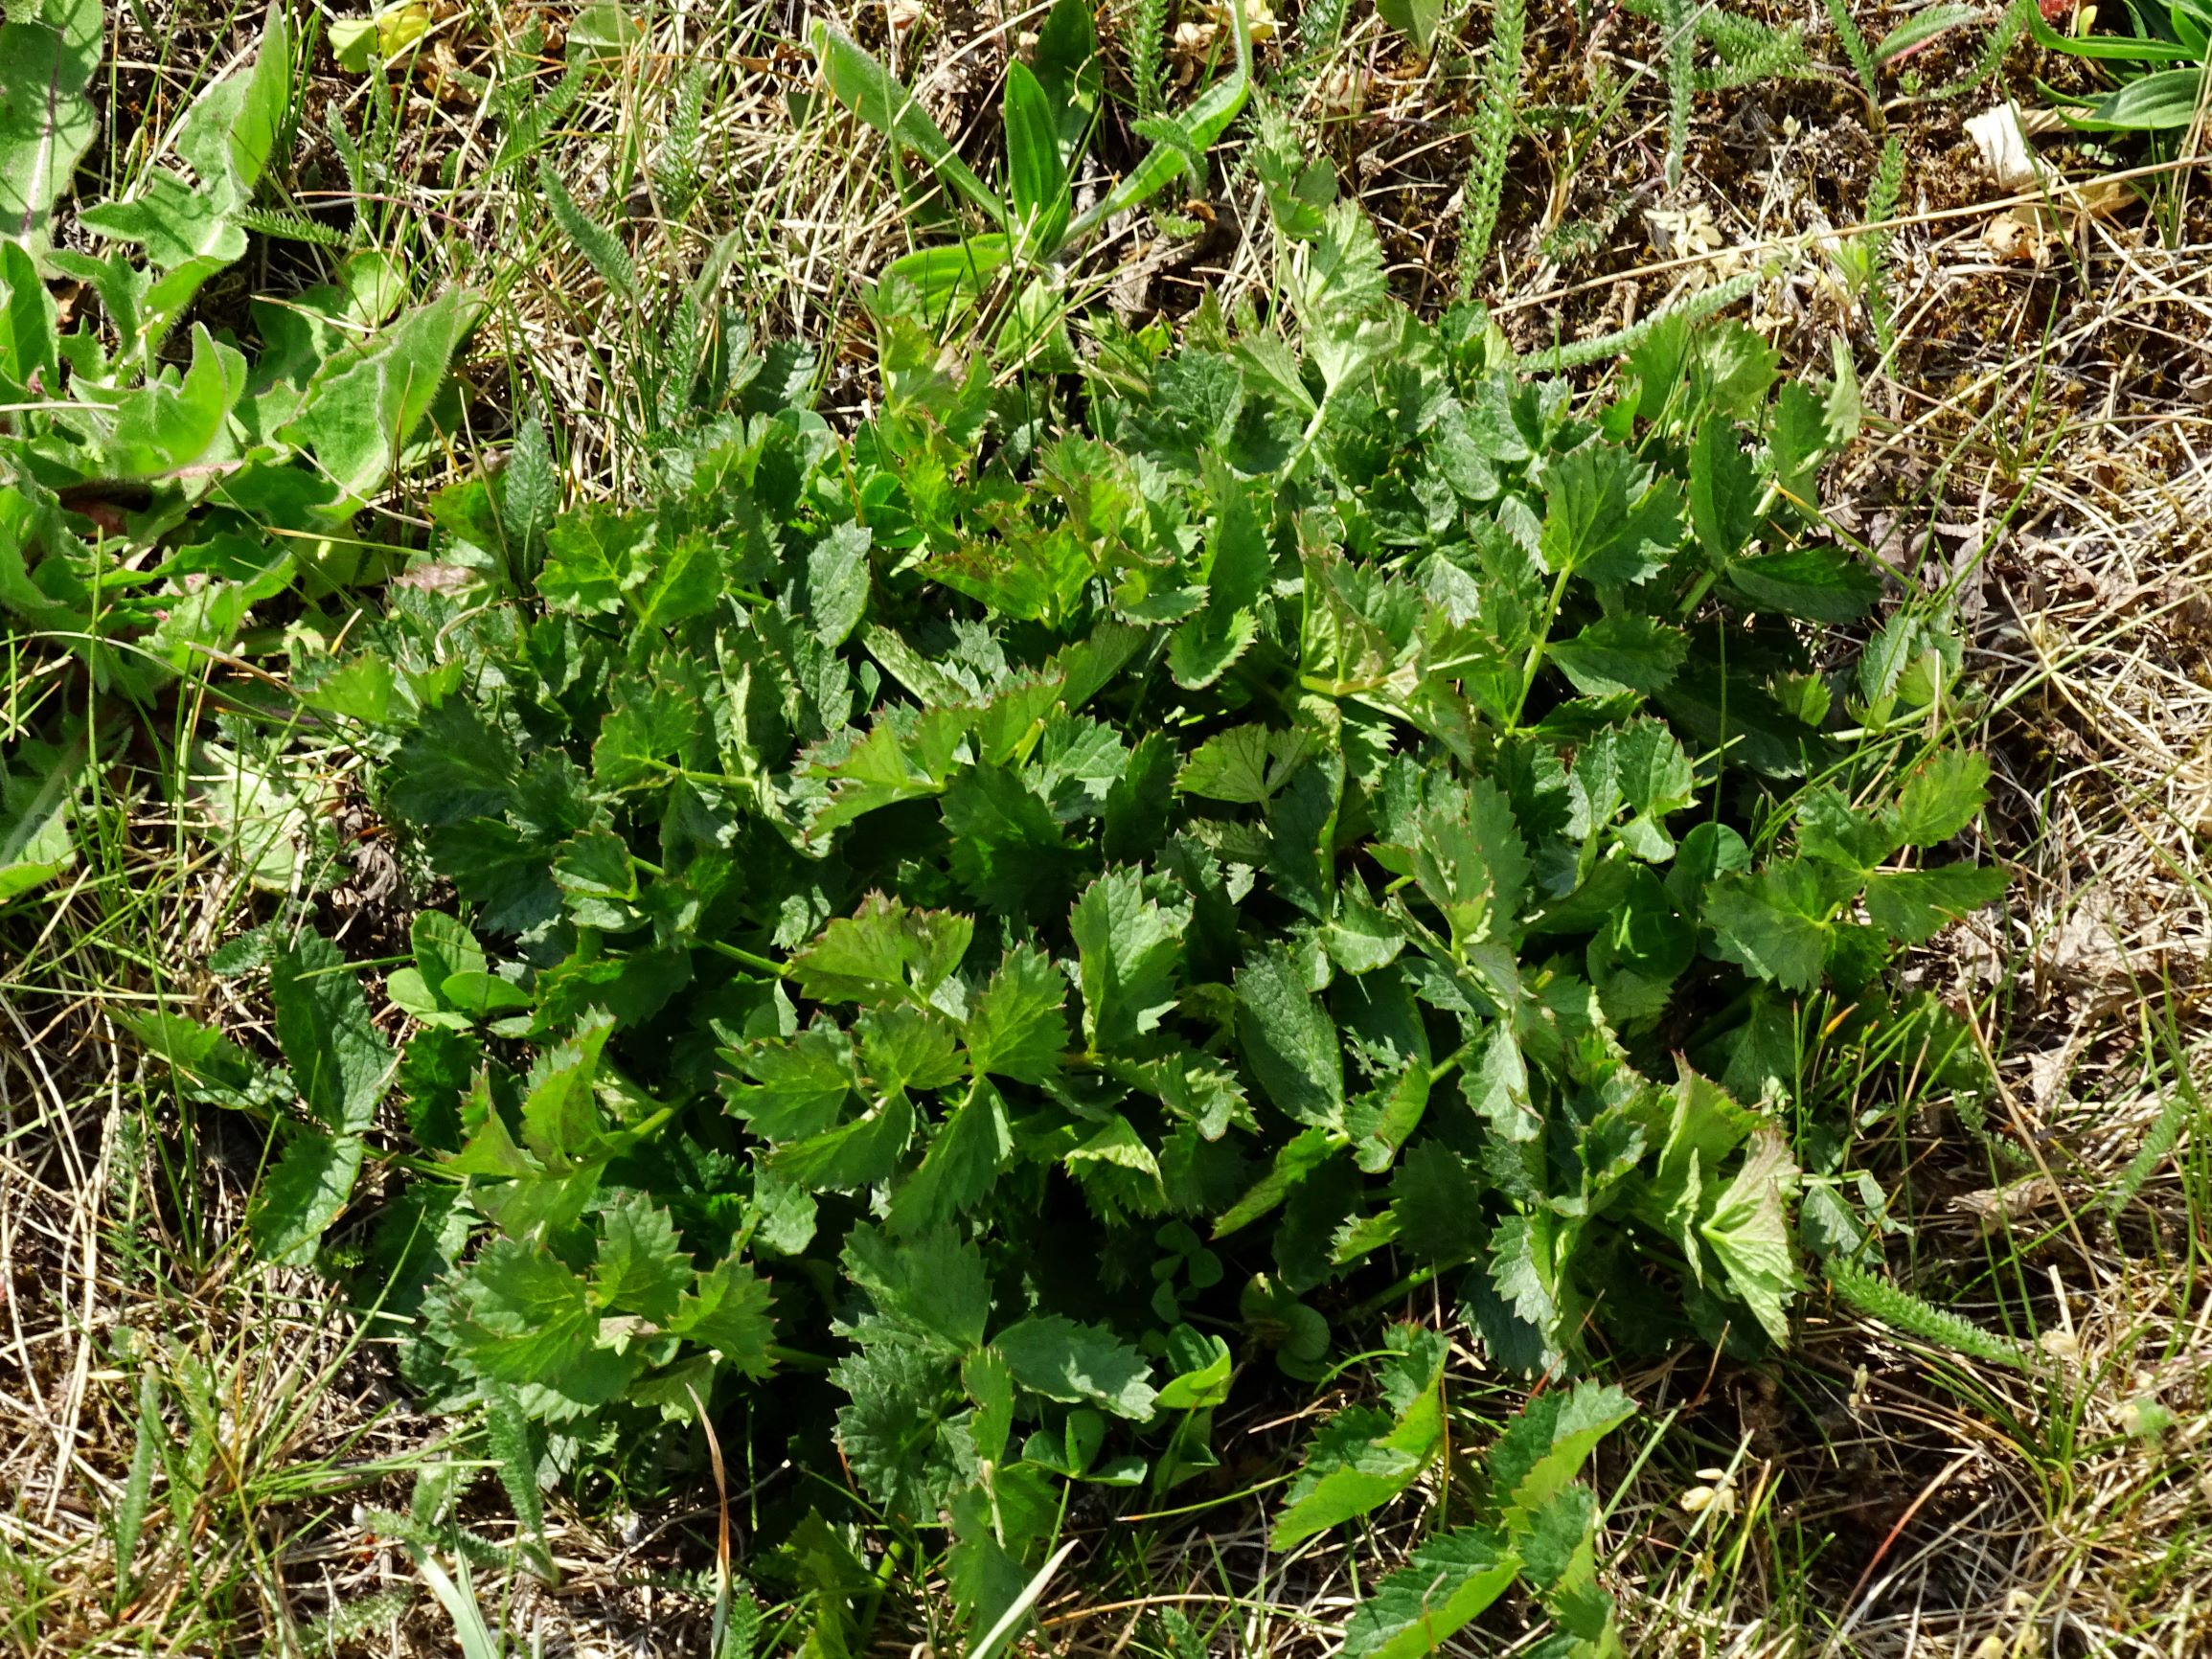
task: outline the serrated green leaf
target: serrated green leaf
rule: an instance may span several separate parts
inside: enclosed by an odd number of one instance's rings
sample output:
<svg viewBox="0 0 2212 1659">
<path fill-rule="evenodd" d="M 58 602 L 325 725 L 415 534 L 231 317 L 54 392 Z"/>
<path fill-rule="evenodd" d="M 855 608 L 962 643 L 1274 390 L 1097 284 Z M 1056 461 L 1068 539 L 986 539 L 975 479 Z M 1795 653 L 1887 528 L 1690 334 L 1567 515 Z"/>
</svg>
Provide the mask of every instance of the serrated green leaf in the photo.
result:
<svg viewBox="0 0 2212 1659">
<path fill-rule="evenodd" d="M 1275 736 L 1263 726 L 1248 723 L 1216 735 L 1198 746 L 1176 773 L 1174 787 L 1180 792 L 1234 804 L 1264 804 L 1280 784 L 1280 774 L 1270 784 L 1269 761 L 1276 750 Z"/>
<path fill-rule="evenodd" d="M 1690 457 L 1689 498 L 1692 523 L 1700 548 L 1715 568 L 1726 568 L 1745 548 L 1757 529 L 1761 487 L 1748 455 L 1743 450 L 1735 424 L 1716 416 L 1701 423 L 1692 443 Z"/>
<path fill-rule="evenodd" d="M 1687 656 L 1687 643 L 1681 631 L 1648 617 L 1628 614 L 1605 619 L 1584 628 L 1575 638 L 1556 643 L 1547 648 L 1548 659 L 1585 695 L 1604 696 L 1626 692 L 1652 693 L 1668 685 Z"/>
<path fill-rule="evenodd" d="M 1793 377 L 1781 386 L 1767 436 L 1773 481 L 1778 492 L 1803 513 L 1810 514 L 1819 507 L 1814 473 L 1835 443 L 1827 413 L 1813 389 Z"/>
<path fill-rule="evenodd" d="M 991 1074 L 1029 1083 L 1042 1083 L 1060 1069 L 1069 1035 L 1064 1010 L 1067 982 L 1047 957 L 1030 946 L 1018 946 L 1009 952 L 986 987 L 975 997 L 964 1032 L 972 1067 L 978 1074 Z"/>
<path fill-rule="evenodd" d="M 1191 691 L 1211 686 L 1249 647 L 1258 634 L 1257 603 L 1272 571 L 1263 522 L 1245 487 L 1216 471 L 1209 478 L 1216 514 L 1200 568 L 1206 596 L 1199 613 L 1179 625 L 1170 642 L 1170 670 L 1177 684 Z"/>
<path fill-rule="evenodd" d="M 1440 1452 L 1444 1439 L 1440 1390 L 1446 1348 L 1440 1336 L 1398 1327 L 1390 1333 L 1398 1352 L 1379 1368 L 1391 1412 L 1357 1405 L 1341 1412 L 1315 1434 L 1270 1535 L 1270 1547 L 1281 1552 L 1369 1511 L 1402 1492 Z"/>
<path fill-rule="evenodd" d="M 1239 1035 L 1245 1059 L 1268 1099 L 1282 1111 L 1303 1125 L 1339 1128 L 1344 1113 L 1343 1061 L 1334 1026 L 1307 988 L 1302 969 L 1288 952 L 1279 949 L 1248 958 L 1236 974 Z"/>
<path fill-rule="evenodd" d="M 890 1512 L 909 1522 L 933 1518 L 958 1482 L 958 1472 L 940 1442 L 944 1420 L 955 1395 L 951 1367 L 939 1356 L 898 1343 L 881 1341 L 841 1359 L 830 1377 L 848 1397 L 837 1412 L 838 1442 L 846 1460 L 871 1498 Z"/>
<path fill-rule="evenodd" d="M 697 1275 L 691 1289 L 679 1298 L 677 1310 L 669 1327 L 672 1333 L 715 1351 L 739 1374 L 757 1380 L 767 1376 L 775 1364 L 769 1349 L 774 1331 L 769 1288 L 749 1264 L 733 1257 Z"/>
<path fill-rule="evenodd" d="M 1099 1326 L 1081 1325 L 1058 1314 L 1029 1317 L 1000 1332 L 992 1342 L 1017 1384 L 1047 1398 L 1069 1403 L 1091 1403 L 1118 1416 L 1140 1422 L 1150 1419 L 1157 1397 L 1149 1380 L 1150 1369 L 1139 1352 Z"/>
<path fill-rule="evenodd" d="M 903 1237 L 946 1222 L 975 1205 L 989 1193 L 1011 1159 L 1014 1148 L 1013 1133 L 1002 1096 L 980 1079 L 968 1097 L 934 1132 L 917 1169 L 894 1193 L 890 1216 L 892 1230 Z"/>
<path fill-rule="evenodd" d="M 981 1349 L 993 1298 L 981 1253 L 947 1225 L 909 1235 L 896 1242 L 883 1233 L 860 1225 L 847 1237 L 843 1261 L 854 1283 L 867 1292 L 879 1313 L 951 1357 L 959 1358 Z"/>
<path fill-rule="evenodd" d="M 284 1265 L 304 1265 L 312 1261 L 316 1246 L 348 1203 L 364 1159 L 365 1145 L 358 1133 L 332 1132 L 314 1126 L 293 1125 L 280 1154 L 263 1174 L 247 1211 L 248 1227 L 257 1248 L 265 1259 Z"/>
<path fill-rule="evenodd" d="M 1614 1609 L 1611 1600 L 1599 1586 L 1596 1579 L 1595 1534 L 1599 1511 L 1596 1496 L 1583 1487 L 1568 1487 L 1553 1496 L 1515 1536 L 1524 1559 L 1524 1573 L 1565 1637 L 1575 1639 L 1577 1653 L 1619 1653 L 1618 1634 L 1612 1628 Z"/>
<path fill-rule="evenodd" d="M 1749 1309 L 1770 1341 L 1781 1345 L 1788 1340 L 1787 1301 L 1802 1286 L 1791 1247 L 1787 1200 L 1795 1193 L 1799 1171 L 1781 1134 L 1769 1128 L 1755 1134 L 1741 1169 L 1699 1225 L 1699 1234 L 1720 1260 L 1727 1291 Z"/>
<path fill-rule="evenodd" d="M 807 561 L 807 590 L 816 636 L 825 647 L 834 648 L 844 643 L 858 624 L 866 608 L 872 575 L 869 555 L 873 535 L 865 525 L 847 524 L 834 527 L 810 549 Z"/>
<path fill-rule="evenodd" d="M 1425 896 L 1445 915 L 1454 942 L 1464 946 L 1491 939 L 1509 943 L 1518 938 L 1518 916 L 1530 869 L 1526 848 L 1509 800 L 1490 779 L 1480 777 L 1462 797 L 1425 812 L 1417 821 L 1417 842 L 1411 849 L 1411 872 Z"/>
<path fill-rule="evenodd" d="M 582 614 L 612 614 L 622 609 L 624 594 L 643 578 L 639 556 L 650 543 L 654 526 L 650 518 L 599 504 L 561 518 L 547 533 L 548 552 L 536 581 L 539 594 L 550 605 Z"/>
<path fill-rule="evenodd" d="M 734 1057 L 749 1083 L 725 1079 L 721 1089 L 734 1113 L 746 1121 L 755 1133 L 775 1142 L 797 1140 L 823 1132 L 836 1123 L 859 1080 L 851 1036 L 832 1026 L 817 1024 L 783 1041 L 764 1040 Z"/>
<path fill-rule="evenodd" d="M 521 1107 L 524 1144 L 551 1168 L 563 1170 L 580 1167 L 607 1154 L 604 1118 L 596 1100 L 600 1057 L 613 1029 L 613 1017 L 601 1010 L 581 1019 L 570 1038 L 541 1055 L 530 1071 Z"/>
<path fill-rule="evenodd" d="M 1680 540 L 1681 490 L 1670 480 L 1656 477 L 1627 449 L 1593 441 L 1553 461 L 1545 475 L 1545 509 L 1540 545 L 1545 567 L 1555 573 L 1575 572 L 1602 584 L 1640 584 L 1660 570 Z"/>
<path fill-rule="evenodd" d="M 967 1068 L 957 1049 L 953 1031 L 943 1016 L 904 1005 L 865 1010 L 854 1024 L 867 1081 L 876 1093 L 940 1089 L 965 1077 Z"/>
<path fill-rule="evenodd" d="M 706 536 L 696 534 L 662 542 L 656 549 L 648 571 L 628 594 L 637 626 L 642 629 L 665 628 L 711 611 L 721 602 L 728 580 L 720 549 Z"/>
<path fill-rule="evenodd" d="M 1083 893 L 1070 914 L 1069 928 L 1079 952 L 1083 1031 L 1092 1053 L 1110 1053 L 1134 1047 L 1175 1005 L 1182 935 L 1190 920 L 1189 911 L 1166 909 L 1146 895 L 1140 876 L 1131 870 L 1110 870 Z"/>
<path fill-rule="evenodd" d="M 1907 776 L 1897 805 L 1897 832 L 1906 846 L 1934 847 L 1959 833 L 1977 816 L 1986 798 L 1990 768 L 1987 756 L 1977 751 L 1947 750 L 1929 759 Z"/>
<path fill-rule="evenodd" d="M 1498 1221 L 1491 1235 L 1487 1275 L 1495 1293 L 1519 1322 L 1539 1335 L 1547 1346 L 1558 1343 L 1561 1314 L 1556 1267 L 1551 1251 L 1551 1228 L 1539 1217 L 1510 1216 Z"/>
<path fill-rule="evenodd" d="M 903 1093 L 895 1093 L 856 1119 L 811 1137 L 783 1145 L 770 1156 L 769 1167 L 782 1178 L 809 1189 L 846 1192 L 858 1191 L 892 1178 L 914 1133 L 916 1115 L 912 1103 Z"/>
<path fill-rule="evenodd" d="M 492 1241 L 449 1290 L 442 1319 L 449 1338 L 448 1352 L 465 1374 L 489 1381 L 538 1389 L 559 1396 L 564 1417 L 615 1397 L 635 1372 L 635 1363 L 596 1348 L 598 1319 L 590 1305 L 586 1283 L 543 1248 L 505 1238 Z"/>
<path fill-rule="evenodd" d="M 1816 876 L 1800 860 L 1774 865 L 1757 874 L 1722 876 L 1711 885 L 1705 899 L 1705 920 L 1714 931 L 1721 955 L 1790 990 L 1809 990 L 1816 983 L 1824 964 L 1832 931 L 1827 898 Z"/>
<path fill-rule="evenodd" d="M 1853 807 L 1837 788 L 1824 785 L 1810 789 L 1799 799 L 1797 809 L 1799 850 L 1808 856 L 1822 859 L 1859 871 L 1871 870 L 1889 857 L 1901 842 L 1886 815 Z"/>
<path fill-rule="evenodd" d="M 871 893 L 851 917 L 831 921 L 816 942 L 791 959 L 790 966 L 806 995 L 823 1002 L 874 1004 L 901 999 L 925 1004 L 959 966 L 974 934 L 972 919 L 951 913 L 911 909 L 901 901 Z"/>
<path fill-rule="evenodd" d="M 1876 926 L 1903 944 L 1923 943 L 1943 926 L 2002 898 L 2008 882 L 2002 869 L 1960 863 L 1915 871 L 1876 875 L 1867 879 L 1865 894 L 1866 912 Z"/>
<path fill-rule="evenodd" d="M 1758 606 L 1813 622 L 1836 624 L 1852 623 L 1864 614 L 1881 593 L 1879 580 L 1845 550 L 1832 545 L 1813 545 L 1765 554 L 1733 561 L 1727 568 L 1728 580 Z"/>
<path fill-rule="evenodd" d="M 1491 1488 L 1509 1537 L 1577 1478 L 1585 1461 L 1604 1437 L 1634 1414 L 1635 1405 L 1619 1388 L 1587 1380 L 1534 1398 L 1508 1424 L 1489 1455 Z"/>
<path fill-rule="evenodd" d="M 625 1193 L 600 1212 L 600 1241 L 592 1274 L 590 1295 L 594 1305 L 604 1311 L 637 1314 L 663 1326 L 675 1315 L 680 1295 L 693 1284 L 693 1264 L 681 1250 L 670 1212 L 653 1204 L 642 1193 Z"/>
<path fill-rule="evenodd" d="M 1499 1597 L 1518 1576 L 1521 1561 L 1500 1534 L 1484 1527 L 1460 1527 L 1430 1538 L 1412 1554 L 1405 1565 L 1382 1579 L 1347 1621 L 1339 1659 L 1419 1659 L 1439 1649 Z"/>
<path fill-rule="evenodd" d="M 371 1125 L 396 1057 L 371 1021 L 366 1000 L 345 959 L 331 943 L 310 932 L 272 965 L 269 992 L 277 1039 L 303 1100 L 321 1125 L 337 1135 L 358 1135 Z"/>
</svg>

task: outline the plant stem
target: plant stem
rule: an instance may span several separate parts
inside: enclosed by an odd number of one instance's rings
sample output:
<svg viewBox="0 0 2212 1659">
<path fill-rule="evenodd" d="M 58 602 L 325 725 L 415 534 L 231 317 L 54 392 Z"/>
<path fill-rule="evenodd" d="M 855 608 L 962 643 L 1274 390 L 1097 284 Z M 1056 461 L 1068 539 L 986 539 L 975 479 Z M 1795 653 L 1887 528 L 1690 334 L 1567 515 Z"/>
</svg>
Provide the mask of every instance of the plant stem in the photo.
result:
<svg viewBox="0 0 2212 1659">
<path fill-rule="evenodd" d="M 1568 567 L 1561 570 L 1555 578 L 1542 621 L 1536 633 L 1524 664 L 1522 683 L 1508 728 L 1516 728 L 1543 661 L 1550 634 L 1562 602 L 1566 586 L 1573 571 Z"/>
</svg>

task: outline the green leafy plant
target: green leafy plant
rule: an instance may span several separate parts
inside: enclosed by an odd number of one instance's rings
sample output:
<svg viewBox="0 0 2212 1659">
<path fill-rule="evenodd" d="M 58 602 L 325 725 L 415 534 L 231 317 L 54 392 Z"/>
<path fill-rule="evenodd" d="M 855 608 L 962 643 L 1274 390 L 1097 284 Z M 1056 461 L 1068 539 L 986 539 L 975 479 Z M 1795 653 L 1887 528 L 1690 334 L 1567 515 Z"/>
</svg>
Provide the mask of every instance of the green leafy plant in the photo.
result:
<svg viewBox="0 0 2212 1659">
<path fill-rule="evenodd" d="M 2084 130 L 2169 134 L 2184 131 L 2195 125 L 2204 102 L 2206 66 L 2212 59 L 2212 9 L 2200 0 L 2128 0 L 2128 13 L 2136 27 L 2132 34 L 2062 34 L 2052 28 L 2033 0 L 2020 0 L 2018 15 L 2038 46 L 2102 65 L 2115 83 L 2112 90 L 2093 98 L 2043 88 L 2072 125 Z"/>
<path fill-rule="evenodd" d="M 306 584 L 323 593 L 393 566 L 354 525 L 427 420 L 477 303 L 458 291 L 403 313 L 404 283 L 388 260 L 370 251 L 346 259 L 331 283 L 252 307 L 263 351 L 253 361 L 228 333 L 186 322 L 206 283 L 244 255 L 251 202 L 292 122 L 291 40 L 275 18 L 254 61 L 202 89 L 125 199 L 81 205 L 76 219 L 93 252 L 53 246 L 51 222 L 94 125 L 85 92 L 103 39 L 98 0 L 55 0 L 0 32 L 0 613 L 11 652 L 76 658 L 86 689 L 40 699 L 37 718 L 11 721 L 0 758 L 0 900 L 47 881 L 68 865 L 71 804 L 97 747 L 99 717 L 137 706 L 236 646 L 254 608 Z M 48 281 L 58 275 L 80 284 L 85 294 L 68 330 Z"/>
<path fill-rule="evenodd" d="M 1477 307 L 1425 325 L 1392 303 L 1366 219 L 1320 191 L 1283 231 L 1295 340 L 1197 318 L 1182 350 L 1104 325 L 1081 382 L 1033 387 L 946 352 L 907 285 L 878 296 L 881 404 L 849 438 L 785 399 L 703 423 L 665 456 L 656 496 L 545 517 L 545 493 L 519 464 L 440 496 L 431 568 L 301 675 L 313 712 L 363 729 L 380 809 L 457 904 L 421 919 L 390 996 L 416 1019 L 395 1077 L 418 1149 L 363 1258 L 372 1299 L 417 1382 L 447 1404 L 508 1402 L 564 1467 L 598 1460 L 646 1479 L 698 1411 L 739 1398 L 815 1458 L 833 1441 L 857 1495 L 792 1490 L 762 1524 L 792 1541 L 774 1569 L 824 1642 L 857 1643 L 881 1590 L 845 1527 L 946 1537 L 945 1576 L 964 1625 L 1003 1636 L 1053 1558 L 1068 1484 L 1164 1493 L 1212 1464 L 1211 1420 L 1250 1368 L 1309 1377 L 1421 1284 L 1451 1284 L 1494 1364 L 1532 1377 L 1699 1335 L 1753 1350 L 1787 1338 L 1797 1170 L 1783 1119 L 1812 1032 L 1881 1032 L 1888 956 L 1996 895 L 1999 875 L 1937 853 L 1976 813 L 1987 767 L 1939 743 L 1947 684 L 1927 622 L 1886 627 L 1863 662 L 1813 656 L 1807 627 L 1861 617 L 1880 583 L 1812 527 L 1813 472 L 1856 427 L 1853 384 L 1788 380 L 1748 330 L 1662 318 L 1594 405 L 1523 370 Z M 1344 1427 L 1277 1522 L 1286 1542 L 1402 1490 L 1435 1454 L 1430 1340 L 1401 1333 L 1383 1374 L 1389 1408 Z M 1498 1505 L 1497 1546 L 1567 1620 L 1585 1532 Z"/>
<path fill-rule="evenodd" d="M 920 154 L 941 185 L 981 215 L 990 228 L 907 255 L 888 267 L 889 281 L 911 285 L 932 315 L 977 302 L 1006 275 L 1001 349 L 1015 354 L 1067 355 L 1059 268 L 1107 221 L 1150 200 L 1181 176 L 1202 181 L 1203 157 L 1243 107 L 1252 82 L 1250 22 L 1240 8 L 1229 8 L 1233 55 L 1229 72 L 1201 90 L 1180 113 L 1153 109 L 1139 115 L 1133 131 L 1150 146 L 1114 187 L 1079 214 L 1074 209 L 1074 185 L 1101 113 L 1103 80 L 1090 8 L 1079 0 L 1058 0 L 1040 25 L 1032 60 L 1011 62 L 1001 99 L 1007 155 L 1002 189 L 987 185 L 960 156 L 912 92 L 832 23 L 816 24 L 812 42 L 828 89 L 840 103 L 890 139 L 898 151 Z M 1143 11 L 1139 31 L 1152 26 Z"/>
<path fill-rule="evenodd" d="M 1489 1452 L 1481 1521 L 1434 1533 L 1350 1615 L 1340 1650 L 1350 1659 L 1418 1659 L 1434 1652 L 1519 1581 L 1536 1594 L 1558 1629 L 1541 1650 L 1567 1659 L 1608 1659 L 1623 1652 L 1611 1600 L 1596 1582 L 1597 1499 L 1576 1477 L 1600 1442 L 1634 1412 L 1619 1389 L 1585 1382 L 1536 1397 L 1507 1423 Z M 1443 1337 L 1401 1327 L 1379 1374 L 1389 1410 L 1358 1405 L 1337 1415 L 1317 1432 L 1271 1542 L 1280 1550 L 1378 1509 L 1444 1455 Z"/>
</svg>

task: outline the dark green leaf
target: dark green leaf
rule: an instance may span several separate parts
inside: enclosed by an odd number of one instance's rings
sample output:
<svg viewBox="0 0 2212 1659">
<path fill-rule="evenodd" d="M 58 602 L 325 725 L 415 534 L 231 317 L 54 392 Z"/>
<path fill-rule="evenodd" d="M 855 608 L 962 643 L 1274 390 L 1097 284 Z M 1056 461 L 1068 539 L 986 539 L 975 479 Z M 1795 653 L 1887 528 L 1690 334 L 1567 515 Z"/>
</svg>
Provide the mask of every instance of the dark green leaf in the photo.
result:
<svg viewBox="0 0 2212 1659">
<path fill-rule="evenodd" d="M 750 1265 L 732 1258 L 696 1276 L 692 1289 L 680 1297 L 676 1313 L 670 1325 L 671 1332 L 716 1351 L 725 1362 L 741 1375 L 757 1380 L 767 1376 L 774 1365 L 769 1350 L 774 1330 L 768 1285 L 759 1279 Z"/>
<path fill-rule="evenodd" d="M 1670 480 L 1658 479 L 1627 449 L 1594 441 L 1554 461 L 1545 476 L 1545 507 L 1541 545 L 1544 563 L 1553 572 L 1575 572 L 1604 585 L 1640 583 L 1658 572 L 1680 540 L 1680 489 Z"/>
<path fill-rule="evenodd" d="M 337 1136 L 357 1135 L 371 1125 L 396 1058 L 372 1023 L 365 997 L 341 953 L 329 942 L 310 932 L 271 966 L 270 994 L 277 1038 L 301 1095 L 317 1121 Z"/>
<path fill-rule="evenodd" d="M 248 1226 L 262 1256 L 280 1264 L 302 1265 L 311 1261 L 322 1236 L 345 1210 L 363 1161 L 364 1146 L 358 1133 L 339 1133 L 301 1125 L 288 1132 L 283 1151 L 262 1176 L 248 1211 Z"/>
<path fill-rule="evenodd" d="M 1094 1054 L 1128 1049 L 1152 1030 L 1175 1004 L 1175 982 L 1181 958 L 1181 937 L 1191 919 L 1188 910 L 1166 910 L 1146 895 L 1141 879 L 1132 870 L 1111 870 L 1090 886 L 1075 904 L 1068 925 L 1080 955 L 1080 978 L 1084 1003 L 1083 1021 L 1085 1037 Z"/>
<path fill-rule="evenodd" d="M 1592 624 L 1572 639 L 1550 646 L 1547 656 L 1585 695 L 1602 696 L 1626 692 L 1652 693 L 1669 683 L 1688 654 L 1682 632 L 1645 616 L 1622 615 Z"/>
<path fill-rule="evenodd" d="M 964 1031 L 973 1070 L 1032 1083 L 1041 1083 L 1060 1068 L 1069 1034 L 1064 1011 L 1067 981 L 1045 956 L 1023 945 L 1010 952 L 975 1000 Z"/>
<path fill-rule="evenodd" d="M 992 1343 L 1017 1384 L 1048 1398 L 1070 1403 L 1089 1402 L 1123 1418 L 1142 1422 L 1152 1415 L 1156 1395 L 1149 1380 L 1149 1368 L 1138 1352 L 1100 1327 L 1080 1325 L 1062 1316 L 1031 1317 L 1000 1332 Z"/>
<path fill-rule="evenodd" d="M 1810 621 L 1836 624 L 1851 623 L 1865 613 L 1881 592 L 1879 580 L 1850 554 L 1835 545 L 1814 545 L 1761 555 L 1732 562 L 1727 568 L 1728 580 L 1758 605 Z"/>
<path fill-rule="evenodd" d="M 1240 1037 L 1246 1061 L 1271 1102 L 1293 1119 L 1309 1125 L 1336 1126 L 1342 1124 L 1345 1102 L 1341 1056 L 1334 1027 L 1305 983 L 1299 966 L 1287 952 L 1278 950 L 1248 959 L 1236 975 Z"/>
<path fill-rule="evenodd" d="M 694 1284 L 692 1261 L 682 1253 L 669 1211 L 652 1205 L 643 1194 L 628 1192 L 602 1211 L 600 1242 L 592 1278 L 591 1298 L 595 1306 L 609 1312 L 634 1314 L 664 1326 L 675 1316 L 680 1295 Z"/>
<path fill-rule="evenodd" d="M 1756 875 L 1727 875 L 1715 881 L 1706 896 L 1705 914 L 1722 956 L 1789 989 L 1809 990 L 1818 979 L 1826 955 L 1830 934 L 1830 901 L 1816 875 L 1803 862 L 1792 862 L 1775 865 Z"/>
</svg>

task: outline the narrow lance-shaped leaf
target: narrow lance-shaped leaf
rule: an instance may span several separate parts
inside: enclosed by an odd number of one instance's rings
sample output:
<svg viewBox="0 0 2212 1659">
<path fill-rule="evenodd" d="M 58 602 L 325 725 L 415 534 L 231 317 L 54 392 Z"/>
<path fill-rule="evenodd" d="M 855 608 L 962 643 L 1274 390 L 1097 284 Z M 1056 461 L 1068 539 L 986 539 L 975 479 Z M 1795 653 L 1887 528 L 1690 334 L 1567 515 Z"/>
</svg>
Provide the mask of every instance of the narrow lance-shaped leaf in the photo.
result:
<svg viewBox="0 0 2212 1659">
<path fill-rule="evenodd" d="M 832 95 L 870 125 L 923 156 L 939 175 L 985 212 L 1001 230 L 1012 230 L 1004 204 L 961 159 L 916 97 L 844 31 L 830 23 L 817 23 L 813 36 L 814 53 Z"/>
</svg>

